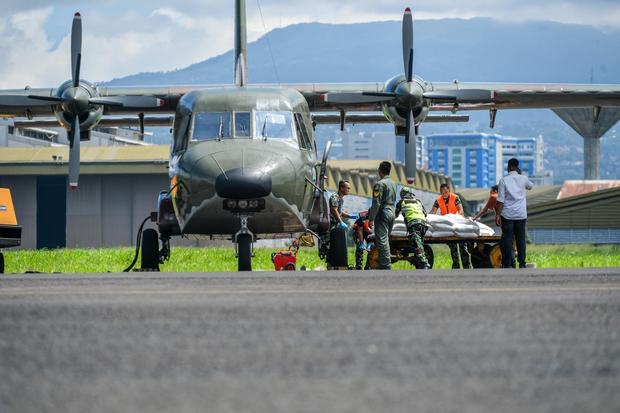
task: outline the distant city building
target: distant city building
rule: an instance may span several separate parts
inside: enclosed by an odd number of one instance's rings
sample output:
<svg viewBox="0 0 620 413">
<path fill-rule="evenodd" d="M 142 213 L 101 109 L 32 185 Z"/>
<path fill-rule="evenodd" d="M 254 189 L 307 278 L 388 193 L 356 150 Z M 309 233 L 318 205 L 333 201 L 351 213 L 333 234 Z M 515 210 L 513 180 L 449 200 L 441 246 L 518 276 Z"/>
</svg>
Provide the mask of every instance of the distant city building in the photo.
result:
<svg viewBox="0 0 620 413">
<path fill-rule="evenodd" d="M 504 173 L 508 159 L 513 158 L 519 159 L 521 170 L 533 180 L 535 184 L 541 185 L 550 183 L 552 176 L 543 172 L 543 138 L 524 138 L 508 137 L 496 134 L 476 133 L 468 134 L 439 134 L 423 137 L 424 144 L 420 145 L 425 150 L 425 154 L 420 157 L 419 165 L 425 166 L 431 171 L 441 173 L 451 177 L 456 187 L 469 188 L 485 188 L 496 184 Z"/>
<path fill-rule="evenodd" d="M 343 132 L 342 137 L 342 159 L 348 159 L 352 160 L 359 159 L 381 159 L 392 160 L 396 159 L 396 139 L 393 133 L 387 132 L 369 132 L 351 133 Z"/>
</svg>

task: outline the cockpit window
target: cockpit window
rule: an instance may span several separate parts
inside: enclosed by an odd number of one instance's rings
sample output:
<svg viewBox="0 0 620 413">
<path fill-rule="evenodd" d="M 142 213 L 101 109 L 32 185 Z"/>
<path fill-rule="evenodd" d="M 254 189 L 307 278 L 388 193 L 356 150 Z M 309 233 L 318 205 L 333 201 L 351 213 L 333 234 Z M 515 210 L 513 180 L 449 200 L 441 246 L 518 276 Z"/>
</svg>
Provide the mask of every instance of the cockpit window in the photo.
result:
<svg viewBox="0 0 620 413">
<path fill-rule="evenodd" d="M 280 111 L 273 111 L 269 112 L 261 111 L 257 111 L 255 114 L 255 137 L 262 139 L 293 139 L 294 137 L 293 131 L 292 112 Z"/>
<path fill-rule="evenodd" d="M 294 113 L 297 132 L 298 137 L 300 141 L 300 148 L 311 150 L 312 146 L 310 138 L 308 135 L 303 118 L 303 116 L 299 113 Z"/>
<path fill-rule="evenodd" d="M 231 137 L 231 116 L 230 112 L 198 112 L 194 114 L 194 121 L 192 135 L 192 140 L 197 141 L 222 139 Z"/>
<path fill-rule="evenodd" d="M 250 126 L 251 116 L 250 112 L 235 112 L 234 115 L 235 133 L 234 131 L 235 137 L 247 138 L 251 137 L 251 130 Z"/>
</svg>

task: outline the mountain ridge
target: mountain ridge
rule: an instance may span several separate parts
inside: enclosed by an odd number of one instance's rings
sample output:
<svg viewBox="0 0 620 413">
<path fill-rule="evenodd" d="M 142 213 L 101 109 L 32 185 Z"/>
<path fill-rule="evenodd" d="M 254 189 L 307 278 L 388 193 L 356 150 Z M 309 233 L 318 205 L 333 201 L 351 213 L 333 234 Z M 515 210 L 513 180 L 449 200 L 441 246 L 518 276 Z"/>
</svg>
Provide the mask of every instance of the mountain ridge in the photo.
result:
<svg viewBox="0 0 620 413">
<path fill-rule="evenodd" d="M 488 18 L 421 20 L 414 23 L 415 73 L 430 81 L 444 82 L 458 79 L 464 82 L 494 82 L 591 83 L 620 83 L 620 53 L 613 53 L 620 41 L 620 31 L 603 31 L 592 26 L 541 21 L 505 22 Z M 301 23 L 274 29 L 248 45 L 249 83 L 283 83 L 384 81 L 402 72 L 401 30 L 399 21 L 341 24 L 325 23 Z M 107 85 L 188 84 L 232 84 L 232 49 L 221 54 L 183 68 L 164 72 L 143 72 L 110 80 Z M 269 38 L 278 76 L 274 68 L 266 38 Z"/>
</svg>

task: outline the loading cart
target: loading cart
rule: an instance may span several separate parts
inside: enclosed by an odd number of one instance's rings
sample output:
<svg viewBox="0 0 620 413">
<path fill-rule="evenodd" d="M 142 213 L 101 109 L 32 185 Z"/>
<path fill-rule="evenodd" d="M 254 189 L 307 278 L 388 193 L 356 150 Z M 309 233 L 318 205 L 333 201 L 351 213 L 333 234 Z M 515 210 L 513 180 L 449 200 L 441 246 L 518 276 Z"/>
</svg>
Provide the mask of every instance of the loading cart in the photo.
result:
<svg viewBox="0 0 620 413">
<path fill-rule="evenodd" d="M 499 243 L 501 236 L 497 235 L 491 236 L 480 236 L 473 238 L 465 238 L 453 236 L 449 237 L 425 237 L 424 242 L 424 249 L 430 266 L 433 267 L 434 263 L 434 253 L 431 244 L 453 244 L 466 242 L 470 244 L 471 261 L 473 268 L 501 268 L 502 264 L 502 260 L 501 251 Z M 391 236 L 390 240 L 391 262 L 407 261 L 414 265 L 414 260 L 413 251 L 406 236 Z M 377 248 L 373 248 L 369 253 L 369 262 L 371 268 L 377 268 L 378 260 Z"/>
</svg>

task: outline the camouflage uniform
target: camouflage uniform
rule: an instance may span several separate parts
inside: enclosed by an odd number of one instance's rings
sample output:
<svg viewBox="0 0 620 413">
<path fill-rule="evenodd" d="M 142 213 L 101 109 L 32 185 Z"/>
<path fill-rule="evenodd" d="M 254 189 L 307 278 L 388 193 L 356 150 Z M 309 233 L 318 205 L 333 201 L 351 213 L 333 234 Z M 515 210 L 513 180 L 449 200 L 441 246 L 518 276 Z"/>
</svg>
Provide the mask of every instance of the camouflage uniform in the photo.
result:
<svg viewBox="0 0 620 413">
<path fill-rule="evenodd" d="M 334 228 L 339 222 L 331 213 L 331 208 L 336 208 L 339 214 L 341 214 L 344 200 L 339 196 L 338 191 L 330 196 L 329 201 L 330 215 L 329 213 L 330 221 L 330 230 Z"/>
<path fill-rule="evenodd" d="M 369 220 L 374 222 L 375 243 L 379 256 L 379 269 L 391 269 L 391 258 L 389 240 L 390 235 L 395 216 L 396 184 L 387 176 L 386 176 L 373 186 L 373 198 L 372 205 L 369 211 Z"/>
<path fill-rule="evenodd" d="M 331 210 L 332 207 L 336 208 L 339 214 L 342 213 L 342 209 L 344 201 L 339 195 L 337 191 L 330 196 L 328 201 L 329 213 L 329 230 L 324 234 L 320 238 L 319 254 L 320 258 L 325 259 L 329 266 L 330 235 L 331 231 L 339 224 L 339 221 L 332 215 Z"/>
<path fill-rule="evenodd" d="M 412 193 L 404 189 L 401 192 L 402 199 L 398 202 L 395 215 L 398 216 L 401 211 L 406 224 L 409 241 L 414 253 L 414 262 L 417 269 L 425 269 L 430 268 L 424 249 L 424 236 L 428 228 L 426 217 L 427 213 L 420 200 L 414 198 Z"/>
<path fill-rule="evenodd" d="M 365 249 L 364 244 L 369 242 L 368 237 L 371 233 L 371 231 L 367 230 L 366 224 L 369 217 L 365 216 L 366 217 L 361 217 L 356 220 L 353 226 L 353 236 L 356 247 L 355 255 L 356 267 L 357 270 L 365 269 L 369 269 L 369 261 L 367 257 L 366 266 L 363 266 L 363 258 Z M 359 227 L 362 231 L 362 236 L 360 239 L 358 232 Z"/>
</svg>

